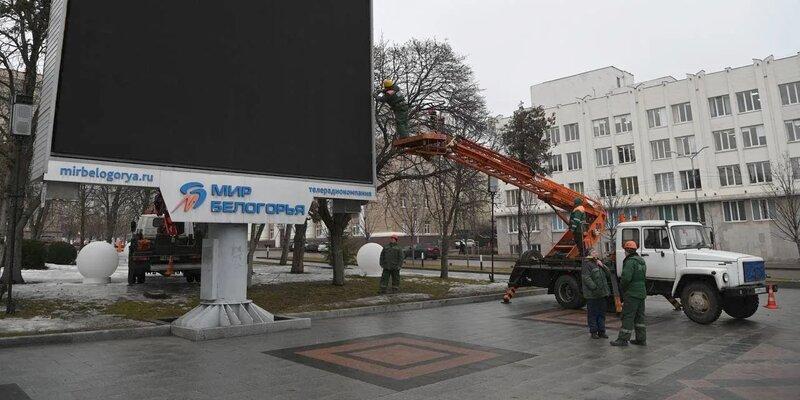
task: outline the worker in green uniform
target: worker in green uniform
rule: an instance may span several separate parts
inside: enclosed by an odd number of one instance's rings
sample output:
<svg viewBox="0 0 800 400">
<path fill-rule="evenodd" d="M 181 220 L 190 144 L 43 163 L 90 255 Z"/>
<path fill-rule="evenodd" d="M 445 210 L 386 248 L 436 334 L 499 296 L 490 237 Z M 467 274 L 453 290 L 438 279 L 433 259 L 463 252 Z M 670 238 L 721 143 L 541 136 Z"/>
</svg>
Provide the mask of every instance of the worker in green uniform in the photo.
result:
<svg viewBox="0 0 800 400">
<path fill-rule="evenodd" d="M 385 294 L 391 279 L 391 292 L 398 292 L 400 284 L 400 271 L 405 257 L 402 249 L 399 245 L 397 236 L 393 235 L 389 244 L 385 246 L 380 255 L 380 265 L 383 269 L 380 284 L 379 294 Z"/>
<path fill-rule="evenodd" d="M 586 222 L 586 216 L 584 207 L 582 205 L 582 199 L 577 197 L 574 201 L 575 207 L 570 215 L 569 224 L 569 228 L 573 234 L 575 242 L 579 250 L 579 257 L 586 257 L 585 247 L 583 237 L 584 229 Z"/>
<path fill-rule="evenodd" d="M 629 342 L 636 345 L 646 345 L 645 307 L 646 289 L 645 285 L 646 273 L 646 264 L 642 257 L 636 253 L 638 246 L 635 241 L 628 241 L 623 244 L 626 254 L 623 264 L 622 275 L 620 279 L 620 285 L 623 291 L 622 326 L 617 339 L 611 342 L 611 346 L 627 346 Z M 632 331 L 635 331 L 636 340 L 630 340 Z"/>
<path fill-rule="evenodd" d="M 581 273 L 582 289 L 583 296 L 587 301 L 587 320 L 591 338 L 594 339 L 607 338 L 605 324 L 605 315 L 607 302 L 607 298 L 610 294 L 607 277 L 598 253 L 596 250 L 592 249 L 587 257 L 583 260 Z"/>
<path fill-rule="evenodd" d="M 397 138 L 404 138 L 409 136 L 409 108 L 408 104 L 397 85 L 390 78 L 383 81 L 383 88 L 375 94 L 375 99 L 379 102 L 388 104 L 394 115 Z"/>
</svg>

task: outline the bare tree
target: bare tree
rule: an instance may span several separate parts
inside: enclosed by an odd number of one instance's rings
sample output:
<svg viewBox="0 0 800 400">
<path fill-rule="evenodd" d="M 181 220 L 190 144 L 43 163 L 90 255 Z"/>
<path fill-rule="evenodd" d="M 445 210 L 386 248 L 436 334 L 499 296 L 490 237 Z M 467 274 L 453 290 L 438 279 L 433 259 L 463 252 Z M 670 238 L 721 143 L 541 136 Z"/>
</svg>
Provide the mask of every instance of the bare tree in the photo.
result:
<svg viewBox="0 0 800 400">
<path fill-rule="evenodd" d="M 423 40 L 413 39 L 403 44 L 392 44 L 382 41 L 376 44 L 373 52 L 375 69 L 374 78 L 375 86 L 385 78 L 393 79 L 401 88 L 409 105 L 410 128 L 412 132 L 425 129 L 429 110 L 436 110 L 455 119 L 480 123 L 485 116 L 484 102 L 472 71 L 464 57 L 456 53 L 449 43 L 433 39 Z M 405 154 L 391 145 L 396 136 L 390 110 L 386 107 L 380 105 L 376 110 L 376 130 L 375 134 L 376 150 L 376 168 L 379 191 L 395 182 L 412 179 L 421 180 L 439 173 L 424 165 L 426 161 Z"/>
<path fill-rule="evenodd" d="M 253 267 L 255 251 L 256 251 L 262 234 L 266 224 L 250 224 L 250 239 L 248 244 L 247 263 L 248 267 L 247 280 L 247 285 L 248 287 L 252 286 Z"/>
<path fill-rule="evenodd" d="M 0 138 L 0 158 L 3 164 L 0 170 L 0 183 L 3 187 L 5 195 L 0 210 L 6 241 L 13 237 L 15 248 L 5 252 L 5 240 L 2 244 L 3 255 L 2 260 L 4 266 L 19 265 L 23 230 L 34 210 L 39 207 L 40 197 L 35 195 L 37 188 L 28 186 L 28 172 L 30 165 L 34 136 L 23 137 L 12 140 L 9 130 L 11 98 L 17 93 L 32 97 L 38 94 L 39 75 L 46 46 L 50 8 L 50 0 L 1 0 L 0 5 L 0 63 L 2 74 L 0 78 Z M 16 193 L 17 188 L 27 188 L 22 203 L 22 213 L 8 212 L 9 202 L 6 196 Z M 10 282 L 24 282 L 19 269 L 15 269 Z M 18 179 L 10 179 L 13 168 L 18 168 L 21 172 Z M 4 268 L 0 281 L 8 281 L 8 268 Z M 34 116 L 34 131 L 38 117 L 38 108 Z"/>
<path fill-rule="evenodd" d="M 791 160 L 788 155 L 784 155 L 780 161 L 771 164 L 771 170 L 772 181 L 764 189 L 772 203 L 767 206 L 771 214 L 771 220 L 776 229 L 773 235 L 784 240 L 794 243 L 800 256 L 800 185 L 796 182 L 800 177 L 800 164 Z"/>
<path fill-rule="evenodd" d="M 540 204 L 536 197 L 533 193 L 521 190 L 518 202 L 518 233 L 519 255 L 524 252 L 522 239 L 526 245 L 524 249 L 530 249 L 533 243 L 541 231 L 539 224 L 539 214 L 537 213 Z"/>
<path fill-rule="evenodd" d="M 94 200 L 98 207 L 98 211 L 104 216 L 104 232 L 103 237 L 105 241 L 111 243 L 116 233 L 118 233 L 118 226 L 121 210 L 130 205 L 137 194 L 135 189 L 121 186 L 107 186 L 103 185 L 97 187 L 94 191 Z"/>
<path fill-rule="evenodd" d="M 425 209 L 424 190 L 422 181 L 400 181 L 391 188 L 387 187 L 384 191 L 387 205 L 388 214 L 395 224 L 401 227 L 402 231 L 411 238 L 412 250 L 418 239 L 419 235 L 422 229 L 422 225 L 428 214 Z"/>
<path fill-rule="evenodd" d="M 345 282 L 344 275 L 345 267 L 343 253 L 343 248 L 345 237 L 345 232 L 352 217 L 352 214 L 336 213 L 332 212 L 331 201 L 328 199 L 318 199 L 316 209 L 319 220 L 323 221 L 329 233 L 331 258 L 333 261 L 333 277 L 332 284 L 338 286 L 343 286 Z"/>
<path fill-rule="evenodd" d="M 603 232 L 601 233 L 606 240 L 612 243 L 616 243 L 616 228 L 620 221 L 620 216 L 625 216 L 626 219 L 629 218 L 633 208 L 631 206 L 634 193 L 628 192 L 617 186 L 617 174 L 615 168 L 612 166 L 608 168 L 608 173 L 604 179 L 611 183 L 608 187 L 598 187 L 596 194 L 596 198 L 600 199 L 600 202 L 606 211 L 607 215 Z"/>
</svg>

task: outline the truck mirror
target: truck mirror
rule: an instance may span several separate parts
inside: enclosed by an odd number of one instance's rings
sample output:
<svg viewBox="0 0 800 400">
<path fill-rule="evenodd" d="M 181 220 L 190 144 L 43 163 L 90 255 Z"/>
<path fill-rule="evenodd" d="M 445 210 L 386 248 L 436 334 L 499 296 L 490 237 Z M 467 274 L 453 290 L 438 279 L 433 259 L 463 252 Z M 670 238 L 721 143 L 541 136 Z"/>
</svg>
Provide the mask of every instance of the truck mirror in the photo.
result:
<svg viewBox="0 0 800 400">
<path fill-rule="evenodd" d="M 160 228 L 164 226 L 164 220 L 161 218 L 154 218 L 152 221 L 152 226 L 156 228 Z"/>
</svg>

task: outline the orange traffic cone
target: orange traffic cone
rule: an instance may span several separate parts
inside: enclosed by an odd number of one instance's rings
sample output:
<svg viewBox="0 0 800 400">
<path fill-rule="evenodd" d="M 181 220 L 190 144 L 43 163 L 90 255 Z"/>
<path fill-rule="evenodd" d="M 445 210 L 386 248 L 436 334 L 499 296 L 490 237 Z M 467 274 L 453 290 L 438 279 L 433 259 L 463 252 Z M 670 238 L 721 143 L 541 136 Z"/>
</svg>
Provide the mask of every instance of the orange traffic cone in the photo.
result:
<svg viewBox="0 0 800 400">
<path fill-rule="evenodd" d="M 773 285 L 768 285 L 768 303 L 763 307 L 770 309 L 777 309 L 779 308 L 777 304 L 775 294 L 773 290 Z"/>
<path fill-rule="evenodd" d="M 165 276 L 167 276 L 168 277 L 173 275 L 174 271 L 173 260 L 172 256 L 170 256 L 169 259 L 166 271 L 165 272 Z"/>
<path fill-rule="evenodd" d="M 516 286 L 511 286 L 511 287 L 507 289 L 503 297 L 503 298 L 502 302 L 506 304 L 510 303 L 510 300 L 514 295 L 516 291 Z"/>
</svg>

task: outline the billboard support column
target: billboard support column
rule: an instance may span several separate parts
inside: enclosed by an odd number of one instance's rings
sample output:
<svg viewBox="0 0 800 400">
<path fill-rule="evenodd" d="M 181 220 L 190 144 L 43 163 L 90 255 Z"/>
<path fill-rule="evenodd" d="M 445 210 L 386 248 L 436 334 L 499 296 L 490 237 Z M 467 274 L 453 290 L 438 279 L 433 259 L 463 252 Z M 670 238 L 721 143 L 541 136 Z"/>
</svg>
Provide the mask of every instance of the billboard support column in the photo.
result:
<svg viewBox="0 0 800 400">
<path fill-rule="evenodd" d="M 208 237 L 203 240 L 201 295 L 200 305 L 173 322 L 172 333 L 180 337 L 193 340 L 204 340 L 264 333 L 278 330 L 308 328 L 310 324 L 310 319 L 280 319 L 247 299 L 247 224 L 209 224 Z"/>
</svg>

